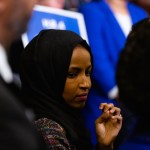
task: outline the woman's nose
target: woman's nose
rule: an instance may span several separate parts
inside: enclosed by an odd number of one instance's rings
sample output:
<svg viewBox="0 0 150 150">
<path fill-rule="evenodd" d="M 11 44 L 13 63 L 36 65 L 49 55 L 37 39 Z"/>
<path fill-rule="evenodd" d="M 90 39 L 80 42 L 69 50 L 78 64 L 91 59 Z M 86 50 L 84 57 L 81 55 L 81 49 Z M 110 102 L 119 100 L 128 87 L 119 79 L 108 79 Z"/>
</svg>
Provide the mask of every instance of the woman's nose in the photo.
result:
<svg viewBox="0 0 150 150">
<path fill-rule="evenodd" d="M 91 86 L 91 80 L 89 76 L 83 75 L 85 76 L 82 76 L 80 84 L 80 87 L 83 88 L 89 89 Z"/>
</svg>

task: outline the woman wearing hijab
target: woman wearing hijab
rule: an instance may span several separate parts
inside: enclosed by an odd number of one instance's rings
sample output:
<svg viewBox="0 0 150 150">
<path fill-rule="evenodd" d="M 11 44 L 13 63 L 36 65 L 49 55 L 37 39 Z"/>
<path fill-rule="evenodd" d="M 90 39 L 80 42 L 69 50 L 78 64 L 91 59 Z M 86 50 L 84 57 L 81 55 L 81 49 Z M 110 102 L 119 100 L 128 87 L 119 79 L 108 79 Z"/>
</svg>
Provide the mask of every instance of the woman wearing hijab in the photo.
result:
<svg viewBox="0 0 150 150">
<path fill-rule="evenodd" d="M 34 110 L 35 114 L 35 124 L 38 130 L 43 137 L 49 149 L 81 150 L 85 150 L 92 149 L 91 144 L 88 133 L 84 125 L 83 117 L 80 114 L 80 110 L 84 107 L 91 85 L 91 77 L 90 79 L 92 68 L 92 57 L 90 48 L 86 41 L 79 36 L 75 33 L 71 31 L 61 30 L 54 30 L 50 29 L 41 31 L 27 46 L 24 51 L 22 55 L 21 62 L 21 72 L 22 90 L 24 98 L 24 102 L 27 106 Z M 97 148 L 108 149 L 113 149 L 113 142 L 119 131 L 121 127 L 122 122 L 122 118 L 120 114 L 120 109 L 111 104 L 102 103 L 99 108 L 103 110 L 103 114 L 96 121 L 96 129 L 98 141 Z"/>
</svg>

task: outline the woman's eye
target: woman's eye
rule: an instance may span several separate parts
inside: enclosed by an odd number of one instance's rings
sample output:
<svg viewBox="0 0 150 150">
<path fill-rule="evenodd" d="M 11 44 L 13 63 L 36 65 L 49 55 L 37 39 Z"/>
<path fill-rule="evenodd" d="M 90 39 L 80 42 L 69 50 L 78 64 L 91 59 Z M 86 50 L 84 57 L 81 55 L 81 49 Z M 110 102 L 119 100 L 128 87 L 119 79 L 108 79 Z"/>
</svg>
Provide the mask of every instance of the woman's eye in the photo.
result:
<svg viewBox="0 0 150 150">
<path fill-rule="evenodd" d="M 76 77 L 77 73 L 75 72 L 69 72 L 67 76 L 68 78 L 72 78 Z"/>
</svg>

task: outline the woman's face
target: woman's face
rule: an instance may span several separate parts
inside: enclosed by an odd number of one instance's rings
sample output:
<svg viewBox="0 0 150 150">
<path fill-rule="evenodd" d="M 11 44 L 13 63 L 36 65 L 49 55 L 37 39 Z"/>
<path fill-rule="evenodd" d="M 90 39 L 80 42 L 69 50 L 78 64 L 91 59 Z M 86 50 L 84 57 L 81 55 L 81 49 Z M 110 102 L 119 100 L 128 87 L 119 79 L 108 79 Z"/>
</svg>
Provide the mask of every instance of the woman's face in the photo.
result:
<svg viewBox="0 0 150 150">
<path fill-rule="evenodd" d="M 72 56 L 71 61 L 68 72 L 64 89 L 63 96 L 64 100 L 71 106 L 75 108 L 82 108 L 85 106 L 85 102 L 86 102 L 89 90 L 91 87 L 91 78 L 90 78 L 92 67 L 90 53 L 83 47 L 79 45 L 78 46 L 74 48 Z"/>
</svg>

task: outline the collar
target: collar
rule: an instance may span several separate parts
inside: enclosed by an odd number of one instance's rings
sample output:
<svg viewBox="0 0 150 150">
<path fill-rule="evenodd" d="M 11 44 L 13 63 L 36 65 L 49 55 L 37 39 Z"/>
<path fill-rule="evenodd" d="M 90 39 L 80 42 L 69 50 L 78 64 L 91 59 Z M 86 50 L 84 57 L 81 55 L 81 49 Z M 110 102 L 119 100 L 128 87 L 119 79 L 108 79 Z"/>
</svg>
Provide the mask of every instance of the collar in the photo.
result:
<svg viewBox="0 0 150 150">
<path fill-rule="evenodd" d="M 4 47 L 0 44 L 0 75 L 5 82 L 8 83 L 12 82 L 13 80 L 13 74 L 8 62 L 7 55 Z"/>
</svg>

